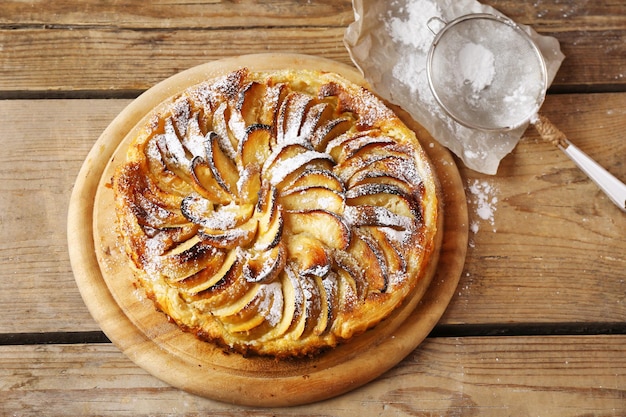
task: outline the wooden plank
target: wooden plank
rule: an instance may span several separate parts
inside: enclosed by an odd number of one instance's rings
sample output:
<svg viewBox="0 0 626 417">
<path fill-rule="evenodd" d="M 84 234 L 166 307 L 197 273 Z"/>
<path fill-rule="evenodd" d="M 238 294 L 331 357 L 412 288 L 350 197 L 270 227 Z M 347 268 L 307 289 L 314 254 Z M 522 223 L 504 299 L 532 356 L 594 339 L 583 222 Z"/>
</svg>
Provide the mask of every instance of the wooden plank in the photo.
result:
<svg viewBox="0 0 626 417">
<path fill-rule="evenodd" d="M 256 27 L 344 26 L 354 20 L 351 0 L 323 0 L 312 2 L 286 2 L 279 0 L 271 0 L 260 3 L 252 1 L 229 2 L 216 0 L 180 1 L 155 1 L 146 3 L 63 0 L 45 2 L 45 7 L 37 7 L 36 3 L 11 0 L 2 2 L 0 6 L 0 26 L 22 28 L 37 26 L 46 27 L 73 27 L 98 26 L 133 29 L 142 28 L 201 28 L 208 29 L 250 26 L 251 20 Z M 519 23 L 532 25 L 539 29 L 547 28 L 556 31 L 579 30 L 604 30 L 625 29 L 624 6 L 620 1 L 602 0 L 591 2 L 564 2 L 560 0 L 521 1 L 515 0 L 488 0 L 481 2 L 492 6 Z"/>
<path fill-rule="evenodd" d="M 354 20 L 348 2 L 300 3 L 290 6 L 275 2 L 252 8 L 236 3 L 188 3 L 173 5 L 158 2 L 147 7 L 131 4 L 115 5 L 99 2 L 56 2 L 36 9 L 24 2 L 8 2 L 0 6 L 0 19 L 4 19 L 0 36 L 2 48 L 0 71 L 0 93 L 6 97 L 25 97 L 35 94 L 70 92 L 75 96 L 104 95 L 135 94 L 184 69 L 227 56 L 264 52 L 298 52 L 330 58 L 346 63 L 351 62 L 342 41 L 345 28 Z M 528 3 L 520 7 L 519 2 L 492 0 L 491 4 L 521 23 L 530 24 L 543 34 L 556 36 L 567 58 L 557 76 L 553 87 L 554 91 L 623 91 L 626 85 L 624 61 L 626 54 L 626 20 L 621 3 L 606 1 L 583 5 L 567 4 L 556 0 Z M 172 8 L 172 17 L 163 20 L 164 8 Z"/>
<path fill-rule="evenodd" d="M 0 244 L 0 280 L 4 289 L 0 293 L 2 320 L 0 326 L 0 333 L 82 330 L 98 330 L 97 326 L 85 308 L 77 289 L 69 262 L 66 229 L 67 209 L 73 184 L 85 157 L 95 141 L 114 116 L 129 101 L 65 101 L 61 100 L 29 101 L 0 101 L 0 112 L 12 123 L 4 123 L 0 129 L 0 143 L 3 150 L 0 157 L 0 189 L 3 197 L 0 201 L 0 233 L 4 238 Z"/>
<path fill-rule="evenodd" d="M 624 16 L 624 5 L 622 1 L 604 0 L 581 2 L 573 1 L 551 0 L 526 1 L 522 2 L 515 0 L 487 0 L 482 3 L 491 5 L 518 23 L 531 25 L 540 32 L 547 30 L 557 32 L 570 31 L 607 30 L 626 29 L 626 20 Z"/>
<path fill-rule="evenodd" d="M 16 27 L 42 26 L 51 27 L 66 26 L 70 27 L 99 26 L 136 29 L 141 28 L 189 28 L 208 29 L 251 26 L 261 27 L 328 26 L 342 26 L 353 20 L 351 0 L 325 0 L 301 2 L 287 2 L 280 0 L 272 0 L 260 2 L 248 0 L 238 1 L 201 0 L 190 2 L 185 0 L 179 1 L 164 0 L 147 2 L 106 2 L 94 0 L 84 1 L 76 0 L 39 1 L 44 7 L 37 7 L 34 2 L 12 1 L 3 1 L 0 7 L 0 25 Z"/>
<path fill-rule="evenodd" d="M 266 409 L 237 407 L 188 394 L 168 386 L 140 369 L 111 345 L 76 345 L 0 346 L 0 413 L 9 415 L 15 413 L 21 416 L 111 415 L 126 416 L 183 415 L 272 415 L 276 416 L 317 415 L 353 416 L 438 415 L 522 416 L 539 415 L 577 416 L 584 415 L 623 415 L 626 411 L 626 336 L 573 337 L 498 337 L 497 344 L 493 338 L 440 338 L 428 339 L 401 363 L 378 379 L 345 395 L 321 402 L 299 407 Z"/>
<path fill-rule="evenodd" d="M 70 91 L 73 95 L 88 97 L 93 94 L 115 96 L 116 91 L 130 91 L 137 94 L 166 78 L 188 68 L 225 57 L 266 52 L 291 52 L 315 55 L 350 64 L 349 56 L 342 42 L 344 28 L 309 27 L 293 29 L 273 29 L 269 28 L 208 30 L 168 30 L 144 31 L 109 29 L 66 29 L 44 30 L 39 29 L 11 30 L 0 30 L 0 42 L 3 46 L 0 69 L 0 92 L 6 96 L 20 97 L 9 92 L 46 92 Z"/>
<path fill-rule="evenodd" d="M 506 158 L 496 176 L 480 175 L 461 166 L 470 208 L 470 221 L 477 230 L 470 234 L 471 247 L 458 291 L 442 321 L 446 324 L 493 324 L 496 317 L 507 317 L 507 323 L 566 323 L 623 322 L 626 315 L 626 217 L 559 151 L 541 141 L 530 129 L 514 152 Z M 0 231 L 5 238 L 0 243 L 0 315 L 0 333 L 97 330 L 78 293 L 69 263 L 66 241 L 67 206 L 75 177 L 87 153 L 101 132 L 129 101 L 125 100 L 0 100 L 0 111 L 10 123 L 4 123 L 0 129 L 0 185 L 3 197 L 0 201 Z M 573 141 L 621 179 L 626 181 L 626 143 L 622 140 L 626 125 L 626 94 L 550 95 L 544 108 L 546 113 Z M 485 184 L 493 187 L 493 220 L 479 217 L 481 193 L 471 190 Z"/>
<path fill-rule="evenodd" d="M 493 317 L 507 317 L 513 322 L 559 322 L 578 321 L 593 316 L 600 320 L 623 321 L 625 311 L 626 273 L 626 217 L 562 152 L 541 140 L 533 129 L 529 129 L 513 153 L 504 159 L 496 177 L 481 175 L 467 169 L 462 169 L 462 175 L 467 178 L 467 192 L 470 214 L 470 228 L 479 230 L 471 237 L 465 275 L 460 282 L 458 297 L 450 306 L 443 322 L 468 323 L 491 322 Z M 622 133 L 626 127 L 626 96 L 622 94 L 566 95 L 549 96 L 544 106 L 544 113 L 576 144 L 621 180 L 626 182 L 626 146 Z M 494 213 L 486 219 L 480 218 L 485 211 Z"/>
</svg>

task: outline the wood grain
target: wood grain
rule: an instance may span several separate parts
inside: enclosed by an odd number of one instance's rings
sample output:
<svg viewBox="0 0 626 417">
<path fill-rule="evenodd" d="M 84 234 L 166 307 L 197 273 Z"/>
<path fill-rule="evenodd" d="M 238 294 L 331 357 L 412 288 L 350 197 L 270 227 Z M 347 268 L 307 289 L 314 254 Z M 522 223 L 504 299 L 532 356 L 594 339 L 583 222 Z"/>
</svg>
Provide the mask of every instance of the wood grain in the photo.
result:
<svg viewBox="0 0 626 417">
<path fill-rule="evenodd" d="M 193 416 L 202 415 L 225 416 L 370 416 L 407 416 L 472 415 L 489 417 L 514 416 L 552 416 L 569 417 L 589 415 L 606 416 L 626 414 L 626 336 L 564 337 L 435 338 L 427 340 L 401 363 L 374 382 L 340 397 L 306 406 L 283 408 L 236 407 L 198 397 L 170 387 L 136 366 L 113 345 L 0 346 L 0 411 L 17 411 L 23 417 L 46 415 L 52 417 L 72 415 L 91 416 L 109 415 L 124 416 Z"/>
<path fill-rule="evenodd" d="M 6 97 L 56 95 L 115 97 L 135 95 L 179 71 L 222 57 L 263 52 L 298 52 L 334 59 L 344 63 L 351 63 L 342 41 L 346 26 L 354 20 L 349 1 L 338 2 L 226 2 L 153 2 L 149 4 L 66 1 L 54 1 L 42 8 L 32 3 L 9 1 L 0 5 L 0 44 L 2 48 L 3 64 L 0 68 L 0 94 Z M 524 4 L 503 0 L 494 0 L 487 2 L 519 22 L 534 26 L 540 33 L 557 37 L 567 58 L 553 83 L 553 91 L 624 91 L 626 80 L 622 63 L 626 52 L 626 22 L 622 3 L 606 0 L 582 4 L 552 0 Z"/>
<path fill-rule="evenodd" d="M 250 27 L 252 22 L 255 27 L 334 26 L 342 26 L 348 24 L 353 17 L 350 0 L 321 0 L 312 2 L 288 2 L 280 0 L 268 0 L 260 2 L 251 0 L 234 1 L 214 0 L 201 0 L 190 2 L 185 0 L 141 2 L 115 2 L 68 0 L 49 2 L 40 0 L 28 2 L 8 0 L 3 2 L 0 8 L 0 24 L 17 28 L 33 26 L 58 27 L 69 27 L 92 26 L 138 29 L 153 28 L 187 28 L 205 29 Z"/>
</svg>

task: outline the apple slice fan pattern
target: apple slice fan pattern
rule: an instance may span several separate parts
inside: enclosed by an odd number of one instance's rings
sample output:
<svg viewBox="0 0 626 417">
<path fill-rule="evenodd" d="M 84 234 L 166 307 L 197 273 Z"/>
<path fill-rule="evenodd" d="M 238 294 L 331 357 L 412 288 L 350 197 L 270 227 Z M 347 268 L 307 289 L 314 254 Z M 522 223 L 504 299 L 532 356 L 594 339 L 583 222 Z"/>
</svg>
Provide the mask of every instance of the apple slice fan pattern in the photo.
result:
<svg viewBox="0 0 626 417">
<path fill-rule="evenodd" d="M 116 171 L 113 184 L 120 234 L 136 277 L 156 306 L 187 332 L 241 353 L 269 355 L 281 358 L 311 355 L 346 341 L 383 321 L 408 297 L 424 275 L 436 245 L 439 205 L 436 180 L 417 138 L 384 103 L 368 91 L 335 74 L 310 71 L 252 72 L 242 69 L 192 87 L 156 108 L 145 126 L 129 146 L 126 162 Z"/>
</svg>

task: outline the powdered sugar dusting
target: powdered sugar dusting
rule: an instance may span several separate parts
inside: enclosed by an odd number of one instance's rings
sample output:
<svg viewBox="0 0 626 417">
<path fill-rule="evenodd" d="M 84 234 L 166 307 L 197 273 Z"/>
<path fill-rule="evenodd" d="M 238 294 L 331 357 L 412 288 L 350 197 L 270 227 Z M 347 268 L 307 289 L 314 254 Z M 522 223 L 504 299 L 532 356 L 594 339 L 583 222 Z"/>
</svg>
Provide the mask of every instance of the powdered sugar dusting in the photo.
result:
<svg viewBox="0 0 626 417">
<path fill-rule="evenodd" d="M 480 229 L 481 223 L 485 222 L 489 224 L 494 232 L 496 231 L 495 222 L 495 213 L 497 209 L 498 197 L 497 195 L 498 189 L 488 181 L 475 179 L 477 180 L 470 181 L 468 185 L 469 197 L 469 202 L 475 206 L 475 213 L 477 218 L 472 221 L 470 225 L 470 229 L 473 233 L 477 233 Z"/>
<path fill-rule="evenodd" d="M 298 168 L 316 159 L 331 159 L 327 154 L 315 151 L 308 151 L 286 160 L 280 160 L 272 170 L 272 175 L 270 181 L 272 185 L 277 185 L 282 181 L 292 172 Z"/>
<path fill-rule="evenodd" d="M 407 18 L 395 17 L 391 17 L 387 22 L 387 29 L 393 40 L 403 44 L 412 46 L 424 52 L 428 51 L 433 40 L 434 36 L 427 26 L 428 20 L 432 17 L 442 17 L 442 14 L 438 6 L 433 1 L 425 0 L 415 0 L 417 1 L 408 2 L 404 11 Z"/>
<path fill-rule="evenodd" d="M 284 302 L 283 298 L 282 287 L 279 282 L 272 282 L 274 283 L 262 285 L 259 295 L 262 297 L 262 301 L 259 310 L 271 326 L 277 326 L 283 315 L 283 310 Z"/>
</svg>

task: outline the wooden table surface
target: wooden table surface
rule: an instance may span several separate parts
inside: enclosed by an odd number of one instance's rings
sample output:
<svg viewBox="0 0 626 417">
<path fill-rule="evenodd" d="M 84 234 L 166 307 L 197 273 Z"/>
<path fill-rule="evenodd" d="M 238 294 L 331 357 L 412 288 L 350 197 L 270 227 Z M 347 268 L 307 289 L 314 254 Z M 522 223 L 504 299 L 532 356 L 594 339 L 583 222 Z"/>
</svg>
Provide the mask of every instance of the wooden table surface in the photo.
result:
<svg viewBox="0 0 626 417">
<path fill-rule="evenodd" d="M 7 1 L 0 3 L 0 235 L 0 415 L 23 416 L 115 415 L 124 416 L 273 415 L 402 416 L 626 416 L 626 218 L 566 156 L 528 131 L 494 176 L 480 175 L 457 161 L 465 186 L 472 228 L 466 262 L 456 294 L 437 327 L 421 345 L 393 369 L 372 382 L 345 395 L 309 405 L 280 409 L 238 407 L 202 398 L 171 387 L 142 370 L 110 343 L 88 312 L 75 283 L 68 256 L 66 227 L 69 198 L 76 176 L 90 148 L 112 119 L 135 97 L 154 84 L 182 70 L 228 56 L 264 52 L 299 52 L 352 64 L 342 41 L 345 29 L 354 19 L 350 0 L 297 1 L 293 0 L 248 1 L 136 2 L 59 0 Z M 580 148 L 626 182 L 626 0 L 487 0 L 489 4 L 520 23 L 532 25 L 538 32 L 557 37 L 566 56 L 542 110 Z M 484 196 L 490 197 L 491 218 L 480 217 Z"/>
</svg>

